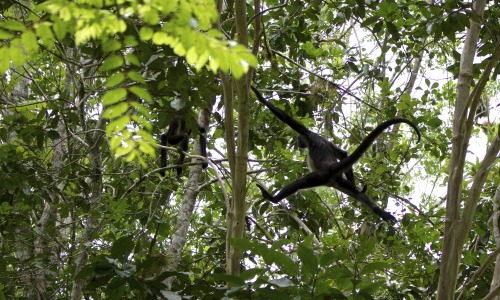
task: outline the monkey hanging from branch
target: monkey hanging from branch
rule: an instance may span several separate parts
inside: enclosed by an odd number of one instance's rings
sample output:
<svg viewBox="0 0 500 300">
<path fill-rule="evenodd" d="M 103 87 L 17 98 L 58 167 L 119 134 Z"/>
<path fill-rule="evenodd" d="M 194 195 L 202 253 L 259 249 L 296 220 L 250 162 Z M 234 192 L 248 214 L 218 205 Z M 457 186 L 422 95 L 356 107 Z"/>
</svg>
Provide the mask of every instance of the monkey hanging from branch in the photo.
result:
<svg viewBox="0 0 500 300">
<path fill-rule="evenodd" d="M 300 190 L 310 188 L 321 186 L 327 186 L 332 187 L 354 198 L 368 207 L 383 220 L 392 224 L 397 222 L 395 218 L 389 213 L 380 208 L 374 201 L 365 194 L 365 189 L 359 190 L 355 184 L 352 166 L 356 163 L 383 131 L 392 125 L 399 123 L 405 123 L 411 126 L 416 132 L 418 136 L 418 143 L 421 137 L 420 132 L 416 125 L 412 122 L 403 118 L 394 118 L 380 124 L 365 138 L 351 155 L 335 145 L 324 137 L 308 129 L 302 124 L 294 119 L 285 112 L 268 102 L 256 88 L 251 86 L 259 101 L 271 110 L 281 121 L 285 123 L 298 133 L 299 137 L 299 147 L 308 149 L 307 163 L 312 172 L 296 180 L 282 188 L 275 196 L 271 195 L 264 187 L 259 184 L 257 185 L 261 192 L 264 198 L 274 203 L 276 203 Z"/>
<path fill-rule="evenodd" d="M 178 150 L 179 156 L 176 163 L 177 167 L 176 169 L 178 178 L 180 178 L 182 171 L 182 165 L 184 164 L 185 154 L 188 150 L 189 142 L 189 138 L 191 130 L 187 128 L 185 117 L 179 113 L 171 120 L 165 133 L 161 134 L 160 143 L 161 146 L 174 145 L 179 145 Z M 200 151 L 200 155 L 207 159 L 207 141 L 205 128 L 199 124 L 197 124 L 198 133 L 199 135 Z M 165 177 L 165 170 L 167 163 L 167 149 L 161 147 L 160 152 L 160 175 Z M 206 161 L 202 163 L 202 168 L 206 169 L 208 165 Z"/>
</svg>

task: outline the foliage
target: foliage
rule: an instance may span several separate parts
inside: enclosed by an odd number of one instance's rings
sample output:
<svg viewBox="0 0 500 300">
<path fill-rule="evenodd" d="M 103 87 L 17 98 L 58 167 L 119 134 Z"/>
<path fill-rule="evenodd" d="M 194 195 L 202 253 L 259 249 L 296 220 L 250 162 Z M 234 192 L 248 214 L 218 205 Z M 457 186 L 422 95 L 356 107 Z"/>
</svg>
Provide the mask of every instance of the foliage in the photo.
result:
<svg viewBox="0 0 500 300">
<path fill-rule="evenodd" d="M 91 47 L 92 54 L 104 56 L 98 66 L 102 82 L 95 82 L 102 94 L 102 103 L 105 107 L 102 117 L 111 120 L 107 127 L 106 133 L 110 138 L 111 147 L 117 156 L 125 156 L 127 161 L 136 160 L 146 166 L 141 154 L 145 153 L 153 157 L 155 152 L 151 145 L 155 143 L 151 134 L 152 128 L 149 120 L 155 116 L 151 114 L 152 109 L 148 104 L 153 104 L 151 88 L 145 81 L 154 73 L 139 73 L 136 68 L 147 67 L 161 57 L 162 46 L 166 46 L 168 51 L 185 58 L 187 64 L 199 71 L 205 66 L 214 73 L 219 70 L 232 73 L 237 78 L 247 71 L 249 66 L 256 66 L 256 59 L 241 45 L 233 45 L 222 39 L 222 34 L 210 27 L 216 19 L 218 14 L 212 1 L 172 1 L 166 6 L 161 0 L 143 4 L 137 1 L 115 3 L 114 1 L 87 1 L 75 2 L 64 0 L 48 0 L 37 5 L 29 15 L 37 20 L 39 14 L 44 13 L 33 28 L 28 28 L 20 21 L 13 19 L 3 22 L 1 27 L 5 39 L 10 39 L 10 45 L 5 45 L 0 48 L 0 71 L 6 72 L 11 64 L 16 68 L 21 67 L 29 56 L 37 54 L 40 45 L 50 51 L 68 37 L 75 46 Z M 169 20 L 162 26 L 158 26 L 161 20 Z M 147 51 L 148 56 L 140 55 L 139 51 Z M 80 60 L 81 67 L 85 68 L 85 60 Z M 143 47 L 158 46 L 147 50 Z"/>
<path fill-rule="evenodd" d="M 44 281 L 46 298 L 70 299 L 78 281 L 85 282 L 84 295 L 96 299 L 219 298 L 250 299 L 425 299 L 435 297 L 444 217 L 443 202 L 452 133 L 450 126 L 460 55 L 459 46 L 470 19 L 476 18 L 468 3 L 448 1 L 432 5 L 422 1 L 285 1 L 263 0 L 261 47 L 256 57 L 243 45 L 236 44 L 235 11 L 225 6 L 219 17 L 213 0 L 145 1 L 36 0 L 0 2 L 0 182 L 0 255 L 0 299 L 41 298 L 33 284 Z M 256 101 L 251 103 L 250 152 L 246 239 L 226 240 L 224 190 L 232 187 L 226 156 L 225 128 L 219 74 L 226 73 L 238 78 L 257 65 L 254 83 L 275 104 L 349 152 L 380 122 L 399 115 L 415 121 L 423 133 L 423 141 L 417 145 L 413 133 L 405 125 L 382 136 L 355 167 L 356 178 L 375 202 L 396 214 L 399 224 L 394 228 L 382 222 L 367 209 L 328 187 L 302 191 L 275 207 L 262 199 L 254 182 L 261 181 L 273 192 L 307 172 L 303 153 L 298 149 L 293 132 Z M 208 135 L 210 155 L 216 168 L 204 171 L 187 241 L 177 270 L 167 270 L 167 249 L 171 246 L 183 193 L 187 188 L 187 173 L 179 182 L 169 168 L 165 179 L 157 175 L 157 139 L 174 115 L 184 115 L 189 131 L 197 131 L 197 112 L 203 109 L 212 111 Z M 459 286 L 469 278 L 495 246 L 490 237 L 489 221 L 493 196 L 499 181 L 495 165 L 488 178 L 460 268 Z M 488 7 L 478 53 L 489 56 L 499 35 L 497 6 Z M 244 252 L 241 276 L 225 275 L 226 241 Z M 491 142 L 497 121 L 478 117 L 475 135 Z M 493 275 L 488 270 L 467 296 L 471 298 L 483 297 Z M 489 109 L 498 103 L 498 84 L 491 84 L 484 98 Z M 479 164 L 470 159 L 462 192 L 466 193 Z M 417 83 L 410 89 L 411 66 L 422 58 Z M 254 5 L 247 5 L 250 34 L 255 30 Z M 88 262 L 79 269 L 82 247 L 89 247 Z M 478 60 L 473 77 L 478 78 L 486 63 Z M 164 279 L 175 277 L 169 289 Z"/>
</svg>

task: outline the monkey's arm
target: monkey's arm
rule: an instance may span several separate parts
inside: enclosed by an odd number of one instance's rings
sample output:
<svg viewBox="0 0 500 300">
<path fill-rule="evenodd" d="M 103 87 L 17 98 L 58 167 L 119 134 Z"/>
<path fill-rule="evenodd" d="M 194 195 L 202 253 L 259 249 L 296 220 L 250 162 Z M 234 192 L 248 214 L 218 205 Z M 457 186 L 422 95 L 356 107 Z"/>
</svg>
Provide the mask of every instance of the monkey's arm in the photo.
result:
<svg viewBox="0 0 500 300">
<path fill-rule="evenodd" d="M 380 208 L 379 206 L 362 191 L 358 190 L 356 186 L 349 181 L 341 177 L 337 177 L 332 187 L 354 198 L 360 202 L 368 207 L 383 220 L 392 224 L 397 223 L 397 220 L 389 213 Z"/>
<path fill-rule="evenodd" d="M 267 107 L 283 122 L 290 126 L 293 130 L 302 135 L 307 135 L 312 132 L 304 126 L 304 125 L 292 118 L 292 117 L 282 110 L 276 107 L 266 100 L 262 95 L 258 89 L 253 86 L 251 86 L 252 91 L 253 90 L 257 97 L 259 101 Z"/>
</svg>

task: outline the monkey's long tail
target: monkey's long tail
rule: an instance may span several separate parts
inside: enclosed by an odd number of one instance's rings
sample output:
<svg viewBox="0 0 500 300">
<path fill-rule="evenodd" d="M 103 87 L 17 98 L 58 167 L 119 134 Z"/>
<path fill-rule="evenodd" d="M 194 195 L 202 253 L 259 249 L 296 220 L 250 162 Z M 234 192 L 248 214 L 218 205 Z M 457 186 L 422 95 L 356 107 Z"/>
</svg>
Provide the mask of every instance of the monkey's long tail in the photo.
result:
<svg viewBox="0 0 500 300">
<path fill-rule="evenodd" d="M 260 102 L 266 106 L 271 112 L 283 122 L 290 126 L 293 130 L 302 135 L 306 135 L 311 132 L 302 124 L 293 118 L 284 111 L 273 105 L 263 97 L 259 90 L 253 86 L 250 87 L 254 92 Z"/>
<path fill-rule="evenodd" d="M 394 118 L 389 120 L 385 121 L 377 126 L 361 143 L 352 154 L 337 163 L 332 165 L 329 169 L 330 175 L 338 174 L 339 176 L 348 169 L 351 168 L 354 163 L 357 162 L 373 143 L 378 136 L 386 129 L 391 126 L 395 124 L 401 123 L 405 123 L 411 126 L 416 132 L 418 136 L 417 144 L 419 143 L 421 138 L 421 134 L 418 128 L 414 123 L 407 119 L 403 118 Z"/>
</svg>

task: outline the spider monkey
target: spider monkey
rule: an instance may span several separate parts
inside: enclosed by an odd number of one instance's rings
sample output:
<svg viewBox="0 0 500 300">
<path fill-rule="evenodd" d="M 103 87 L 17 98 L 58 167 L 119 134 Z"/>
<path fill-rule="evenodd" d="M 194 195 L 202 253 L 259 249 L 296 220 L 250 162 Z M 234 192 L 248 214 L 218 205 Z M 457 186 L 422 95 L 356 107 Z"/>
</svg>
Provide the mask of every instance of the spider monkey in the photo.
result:
<svg viewBox="0 0 500 300">
<path fill-rule="evenodd" d="M 264 187 L 259 184 L 257 185 L 261 192 L 264 198 L 274 203 L 276 203 L 300 190 L 310 188 L 321 186 L 327 186 L 332 187 L 356 199 L 368 207 L 383 220 L 392 224 L 397 222 L 393 216 L 379 207 L 364 193 L 366 189 L 360 190 L 355 185 L 352 167 L 354 163 L 358 161 L 379 135 L 386 129 L 392 125 L 399 123 L 405 123 L 411 126 L 415 130 L 418 135 L 418 143 L 421 137 L 420 132 L 416 125 L 412 122 L 403 118 L 395 118 L 384 122 L 377 126 L 361 143 L 351 155 L 339 148 L 322 136 L 309 130 L 302 124 L 294 119 L 285 112 L 268 102 L 255 87 L 251 86 L 259 101 L 271 110 L 280 120 L 288 125 L 299 134 L 299 147 L 308 148 L 308 153 L 307 162 L 312 172 L 287 185 L 273 197 Z"/>
<path fill-rule="evenodd" d="M 178 179 L 182 173 L 182 165 L 185 159 L 185 152 L 187 152 L 189 143 L 189 137 L 191 130 L 187 128 L 184 117 L 177 115 L 169 124 L 167 131 L 161 135 L 160 145 L 164 146 L 171 145 L 176 145 L 180 144 L 178 151 L 179 155 L 176 165 L 179 165 L 176 169 Z M 207 147 L 206 132 L 204 127 L 198 124 L 199 138 L 201 156 L 207 158 L 206 145 Z M 160 151 L 160 166 L 163 170 L 160 170 L 160 175 L 165 177 L 165 170 L 167 158 L 167 149 L 161 148 Z M 206 169 L 209 163 L 202 163 L 202 168 Z"/>
</svg>

